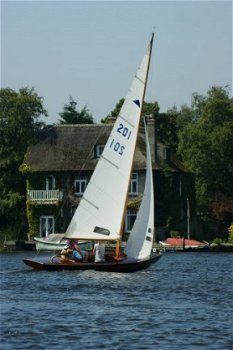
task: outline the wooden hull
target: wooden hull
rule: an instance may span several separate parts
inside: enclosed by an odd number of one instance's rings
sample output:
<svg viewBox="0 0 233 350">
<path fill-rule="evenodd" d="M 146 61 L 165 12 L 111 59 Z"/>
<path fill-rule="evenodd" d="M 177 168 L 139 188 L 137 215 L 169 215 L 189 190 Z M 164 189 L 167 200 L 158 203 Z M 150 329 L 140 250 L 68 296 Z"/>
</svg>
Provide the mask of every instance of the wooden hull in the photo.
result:
<svg viewBox="0 0 233 350">
<path fill-rule="evenodd" d="M 133 272 L 144 269 L 148 268 L 152 264 L 156 262 L 161 256 L 162 254 L 152 253 L 150 257 L 146 259 L 130 259 L 125 257 L 119 260 L 110 259 L 105 262 L 100 263 L 90 262 L 77 262 L 71 259 L 61 259 L 61 257 L 56 256 L 52 257 L 48 257 L 39 259 L 23 259 L 23 262 L 28 266 L 38 270 L 56 271 L 61 270 L 92 270 L 110 272 Z"/>
</svg>

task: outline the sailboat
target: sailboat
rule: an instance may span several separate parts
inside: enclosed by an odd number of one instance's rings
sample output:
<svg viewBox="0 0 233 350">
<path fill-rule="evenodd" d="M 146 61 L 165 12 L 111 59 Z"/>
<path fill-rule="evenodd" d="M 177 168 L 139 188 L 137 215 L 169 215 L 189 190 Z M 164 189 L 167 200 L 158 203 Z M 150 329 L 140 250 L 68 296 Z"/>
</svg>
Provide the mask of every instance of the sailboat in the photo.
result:
<svg viewBox="0 0 233 350">
<path fill-rule="evenodd" d="M 159 259 L 162 255 L 152 251 L 154 235 L 154 197 L 151 159 L 149 142 L 145 123 L 145 131 L 147 162 L 146 178 L 143 198 L 134 224 L 125 248 L 122 253 L 121 245 L 128 192 L 131 176 L 134 156 L 141 119 L 142 109 L 147 82 L 152 50 L 154 35 L 153 33 L 145 54 L 133 80 L 123 105 L 113 127 L 107 142 L 82 198 L 70 223 L 65 234 L 66 239 L 116 242 L 114 253 L 106 254 L 105 262 L 94 263 L 94 259 L 91 255 L 87 262 L 78 262 L 71 259 L 64 259 L 60 256 L 31 259 L 22 259 L 25 264 L 35 269 L 56 270 L 81 270 L 92 269 L 100 271 L 131 272 L 146 268 Z"/>
</svg>

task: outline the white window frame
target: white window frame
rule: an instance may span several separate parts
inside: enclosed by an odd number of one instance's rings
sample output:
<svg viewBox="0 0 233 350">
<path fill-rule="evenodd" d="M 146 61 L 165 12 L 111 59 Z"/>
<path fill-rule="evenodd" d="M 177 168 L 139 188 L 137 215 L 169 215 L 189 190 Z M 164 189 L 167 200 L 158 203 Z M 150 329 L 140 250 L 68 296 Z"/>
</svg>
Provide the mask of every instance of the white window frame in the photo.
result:
<svg viewBox="0 0 233 350">
<path fill-rule="evenodd" d="M 47 216 L 45 215 L 40 217 L 40 226 L 39 230 L 40 234 L 40 237 L 47 237 L 50 233 L 54 233 L 54 225 L 55 221 L 54 220 L 54 216 Z M 42 229 L 43 231 L 43 227 L 42 224 L 44 219 L 45 221 L 45 234 L 44 236 Z M 49 220 L 52 220 L 52 230 L 49 230 Z"/>
<path fill-rule="evenodd" d="M 100 157 L 102 154 L 105 146 L 103 145 L 97 145 L 96 148 L 96 158 L 100 158 Z"/>
<path fill-rule="evenodd" d="M 75 191 L 75 195 L 82 196 L 86 188 L 87 184 L 87 178 L 85 176 L 81 176 L 81 177 L 76 178 L 74 182 Z M 77 184 L 79 188 L 78 187 L 78 192 L 77 189 Z"/>
<path fill-rule="evenodd" d="M 125 226 L 125 231 L 127 232 L 131 232 L 133 225 L 134 222 L 136 218 L 137 214 L 137 210 L 134 210 L 128 209 L 126 213 Z M 131 218 L 133 217 L 134 219 L 133 223 L 131 223 Z"/>
<path fill-rule="evenodd" d="M 133 173 L 132 174 L 130 184 L 129 195 L 138 195 L 138 174 L 139 173 L 135 172 Z"/>
</svg>

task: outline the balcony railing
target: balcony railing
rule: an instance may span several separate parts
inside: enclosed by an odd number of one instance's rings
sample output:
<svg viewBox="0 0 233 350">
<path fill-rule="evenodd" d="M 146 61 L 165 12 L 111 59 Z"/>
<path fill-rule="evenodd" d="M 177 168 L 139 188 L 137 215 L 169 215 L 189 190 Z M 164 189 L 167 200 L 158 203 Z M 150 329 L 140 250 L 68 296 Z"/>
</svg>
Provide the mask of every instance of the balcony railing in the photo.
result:
<svg viewBox="0 0 233 350">
<path fill-rule="evenodd" d="M 39 204 L 52 204 L 62 200 L 63 196 L 63 194 L 61 190 L 57 189 L 58 190 L 28 190 L 28 194 L 27 192 L 28 197 L 28 201 L 33 202 L 35 202 Z"/>
</svg>

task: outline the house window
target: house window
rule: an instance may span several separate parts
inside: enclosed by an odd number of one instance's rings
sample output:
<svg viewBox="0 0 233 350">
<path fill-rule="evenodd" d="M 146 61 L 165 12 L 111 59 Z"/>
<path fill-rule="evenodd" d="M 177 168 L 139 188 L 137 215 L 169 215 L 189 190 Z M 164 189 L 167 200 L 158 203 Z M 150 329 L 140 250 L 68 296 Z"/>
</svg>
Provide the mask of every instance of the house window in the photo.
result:
<svg viewBox="0 0 233 350">
<path fill-rule="evenodd" d="M 131 195 L 137 195 L 138 193 L 138 175 L 137 173 L 133 173 L 131 179 L 129 193 Z"/>
<path fill-rule="evenodd" d="M 104 149 L 104 145 L 96 145 L 96 158 L 99 158 L 103 152 Z"/>
<path fill-rule="evenodd" d="M 136 218 L 137 212 L 136 210 L 127 210 L 126 218 L 125 227 L 125 231 L 127 232 L 131 231 Z"/>
<path fill-rule="evenodd" d="M 82 196 L 86 188 L 87 181 L 86 177 L 78 177 L 75 181 L 74 185 L 75 187 L 75 194 L 80 196 L 81 194 Z"/>
<path fill-rule="evenodd" d="M 40 219 L 40 237 L 47 237 L 50 233 L 54 233 L 54 217 L 52 216 L 41 216 Z"/>
<path fill-rule="evenodd" d="M 47 177 L 46 180 L 46 189 L 47 191 L 52 190 L 56 189 L 55 188 L 55 177 L 52 175 L 51 175 Z"/>
</svg>

